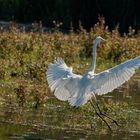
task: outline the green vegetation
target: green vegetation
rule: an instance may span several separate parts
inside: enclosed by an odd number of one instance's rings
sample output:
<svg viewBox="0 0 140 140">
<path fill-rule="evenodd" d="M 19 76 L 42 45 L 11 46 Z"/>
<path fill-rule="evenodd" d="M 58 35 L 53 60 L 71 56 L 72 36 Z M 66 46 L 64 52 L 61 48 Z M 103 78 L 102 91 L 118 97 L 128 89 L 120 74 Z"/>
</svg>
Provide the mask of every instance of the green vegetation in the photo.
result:
<svg viewBox="0 0 140 140">
<path fill-rule="evenodd" d="M 98 72 L 102 70 L 110 67 L 127 59 L 129 59 L 139 55 L 140 53 L 140 37 L 138 34 L 135 38 L 134 36 L 128 37 L 132 34 L 130 33 L 124 37 L 120 37 L 117 29 L 113 30 L 112 33 L 108 31 L 104 24 L 103 20 L 101 20 L 88 32 L 80 26 L 80 30 L 75 34 L 71 28 L 70 34 L 65 34 L 61 32 L 56 27 L 54 32 L 50 32 L 42 33 L 38 32 L 32 33 L 34 32 L 24 33 L 19 31 L 15 26 L 11 26 L 10 32 L 1 32 L 0 35 L 0 87 L 0 97 L 4 99 L 11 98 L 8 100 L 16 100 L 11 102 L 18 102 L 22 107 L 24 104 L 28 104 L 32 101 L 36 101 L 38 103 L 42 103 L 46 102 L 46 96 L 48 96 L 49 92 L 46 79 L 46 73 L 48 64 L 52 62 L 57 57 L 61 57 L 65 60 L 68 65 L 73 67 L 75 73 L 83 74 L 90 65 L 92 57 L 92 47 L 93 39 L 98 35 L 100 35 L 107 40 L 106 44 L 102 44 L 98 47 L 97 52 L 97 67 L 96 71 Z"/>
<path fill-rule="evenodd" d="M 97 67 L 96 71 L 98 72 L 105 69 L 124 61 L 124 60 L 132 58 L 140 54 L 140 35 L 134 36 L 131 29 L 127 36 L 121 37 L 117 28 L 110 33 L 107 28 L 104 24 L 103 19 L 87 32 L 80 24 L 80 30 L 75 33 L 71 27 L 70 34 L 61 33 L 58 28 L 55 28 L 54 32 L 48 32 L 44 33 L 40 32 L 31 32 L 27 33 L 21 32 L 15 26 L 11 26 L 11 30 L 8 32 L 1 32 L 0 35 L 0 106 L 5 108 L 14 108 L 18 107 L 25 108 L 36 108 L 39 106 L 44 106 L 44 108 L 52 104 L 59 106 L 56 101 L 47 98 L 54 96 L 50 92 L 47 84 L 46 77 L 46 73 L 48 64 L 52 62 L 57 57 L 61 57 L 65 60 L 68 65 L 73 67 L 75 73 L 83 74 L 85 70 L 89 67 L 92 57 L 91 53 L 93 40 L 97 35 L 100 35 L 108 41 L 104 44 L 102 44 L 97 48 L 98 53 L 97 57 Z M 70 124 L 74 127 L 79 124 L 79 128 L 87 123 L 86 129 L 97 126 L 102 122 L 97 119 L 92 118 L 84 119 L 79 122 L 79 117 L 75 117 L 71 119 L 69 119 L 71 113 L 74 116 L 78 115 L 85 116 L 86 114 L 93 115 L 90 108 L 88 104 L 80 109 L 79 110 L 71 108 L 67 103 L 63 103 L 59 102 L 63 107 L 59 117 L 58 116 L 58 112 L 53 109 L 48 110 L 47 114 L 55 113 L 51 115 L 57 116 L 52 122 L 54 121 L 54 125 L 59 118 L 62 126 L 62 127 L 67 126 Z M 131 120 L 131 121 L 136 127 L 140 128 L 140 119 L 138 114 L 134 115 L 130 111 L 129 105 L 125 103 L 123 104 L 117 103 L 119 104 L 112 104 L 112 107 L 107 110 L 111 115 L 116 117 L 117 120 L 122 121 L 122 119 L 127 121 Z M 61 114 L 66 114 L 66 120 L 60 119 Z M 90 124 L 92 121 L 95 126 L 91 126 Z M 23 118 L 26 119 L 25 115 Z M 14 116 L 12 119 L 14 120 Z"/>
</svg>

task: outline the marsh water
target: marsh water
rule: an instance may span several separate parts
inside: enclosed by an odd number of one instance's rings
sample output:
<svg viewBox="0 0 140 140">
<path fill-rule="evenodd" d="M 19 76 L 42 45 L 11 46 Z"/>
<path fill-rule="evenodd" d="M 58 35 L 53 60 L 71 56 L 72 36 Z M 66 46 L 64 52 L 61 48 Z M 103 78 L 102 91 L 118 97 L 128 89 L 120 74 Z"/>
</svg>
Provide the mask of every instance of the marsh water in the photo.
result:
<svg viewBox="0 0 140 140">
<path fill-rule="evenodd" d="M 102 129 L 102 125 L 99 129 L 92 128 L 90 129 L 84 125 L 71 127 L 72 123 L 70 120 L 77 117 L 76 115 L 70 113 L 71 109 L 67 103 L 66 104 L 59 101 L 54 98 L 48 98 L 46 105 L 34 108 L 23 108 L 16 106 L 11 103 L 6 103 L 0 107 L 0 140 L 53 140 L 57 139 L 64 140 L 62 139 L 73 140 L 84 140 L 88 139 L 99 140 L 140 140 L 140 127 L 138 126 L 129 125 L 126 130 L 121 129 L 117 129 L 113 132 L 106 131 Z M 127 102 L 131 104 L 135 110 L 134 115 L 132 111 L 132 116 L 137 115 L 136 119 L 140 118 L 140 104 L 140 76 L 136 75 L 133 79 L 122 87 L 116 90 L 112 93 L 110 93 L 103 97 L 105 101 L 111 100 L 116 101 Z M 86 116 L 78 116 L 76 120 L 77 121 Z M 64 109 L 64 106 L 68 107 Z M 69 107 L 70 111 L 68 111 Z M 102 131 L 101 133 L 98 131 Z M 76 119 L 72 120 L 73 121 Z"/>
</svg>

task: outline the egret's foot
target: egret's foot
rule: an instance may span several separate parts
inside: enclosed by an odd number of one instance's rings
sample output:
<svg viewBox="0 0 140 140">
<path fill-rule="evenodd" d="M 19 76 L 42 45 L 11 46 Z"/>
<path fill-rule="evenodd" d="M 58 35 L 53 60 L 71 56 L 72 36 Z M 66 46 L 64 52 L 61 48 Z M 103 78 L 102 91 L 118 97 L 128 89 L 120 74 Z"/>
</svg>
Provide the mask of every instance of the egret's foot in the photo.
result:
<svg viewBox="0 0 140 140">
<path fill-rule="evenodd" d="M 112 120 L 112 122 L 118 126 L 120 126 L 117 121 L 109 116 L 105 113 L 102 112 L 98 104 L 96 102 L 96 105 L 99 111 L 100 115 L 101 115 L 111 120 Z"/>
<path fill-rule="evenodd" d="M 100 111 L 100 115 L 101 115 L 113 121 L 111 122 L 114 123 L 116 126 L 120 126 L 117 121 L 109 116 L 105 113 L 105 114 L 101 112 Z"/>
<path fill-rule="evenodd" d="M 107 125 L 108 129 L 112 132 L 112 130 L 110 126 L 106 120 L 100 115 L 102 114 L 100 114 L 97 112 L 96 111 L 97 116 Z"/>
</svg>

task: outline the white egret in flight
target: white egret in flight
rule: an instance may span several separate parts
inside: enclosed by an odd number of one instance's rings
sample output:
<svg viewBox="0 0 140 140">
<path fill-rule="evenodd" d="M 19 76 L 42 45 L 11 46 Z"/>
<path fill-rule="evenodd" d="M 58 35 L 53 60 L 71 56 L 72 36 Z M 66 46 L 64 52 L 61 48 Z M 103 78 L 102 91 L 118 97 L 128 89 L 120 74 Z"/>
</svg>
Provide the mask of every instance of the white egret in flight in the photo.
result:
<svg viewBox="0 0 140 140">
<path fill-rule="evenodd" d="M 93 60 L 91 66 L 87 72 L 83 75 L 74 74 L 71 67 L 68 67 L 62 58 L 57 58 L 54 62 L 54 63 L 49 64 L 47 74 L 47 79 L 49 86 L 51 90 L 58 99 L 64 101 L 68 101 L 70 105 L 78 107 L 87 103 L 93 96 L 107 94 L 107 93 L 112 91 L 130 79 L 134 74 L 136 69 L 140 68 L 140 56 L 137 57 L 133 59 L 129 60 L 114 67 L 99 73 L 95 73 L 96 61 L 96 51 L 97 47 L 100 42 L 105 40 L 102 37 L 98 36 L 93 42 Z M 94 105 L 92 101 L 91 103 L 95 110 L 97 115 L 106 123 L 110 130 L 112 129 L 110 127 L 103 117 L 105 116 L 106 117 L 112 120 L 117 125 L 118 125 L 116 121 L 112 119 L 105 114 L 102 113 L 98 105 L 98 103 L 95 109 L 95 103 Z M 96 109 L 96 108 L 98 108 L 98 113 Z"/>
</svg>

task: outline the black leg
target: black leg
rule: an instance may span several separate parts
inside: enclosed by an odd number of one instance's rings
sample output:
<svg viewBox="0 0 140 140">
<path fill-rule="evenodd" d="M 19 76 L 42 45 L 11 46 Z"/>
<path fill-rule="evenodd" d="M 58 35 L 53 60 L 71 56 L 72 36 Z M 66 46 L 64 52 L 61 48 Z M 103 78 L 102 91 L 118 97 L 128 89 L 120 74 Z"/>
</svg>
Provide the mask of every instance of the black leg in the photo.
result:
<svg viewBox="0 0 140 140">
<path fill-rule="evenodd" d="M 96 105 L 98 109 L 100 114 L 105 117 L 113 121 L 113 123 L 117 125 L 118 126 L 119 126 L 118 122 L 112 118 L 107 115 L 108 114 L 102 113 L 102 112 L 97 102 L 96 101 Z"/>
<path fill-rule="evenodd" d="M 91 100 L 90 102 L 96 113 L 99 118 L 104 122 L 105 122 L 105 123 L 108 127 L 111 132 L 112 130 L 110 126 L 107 122 L 101 115 L 100 112 L 99 114 L 95 106 Z"/>
</svg>

